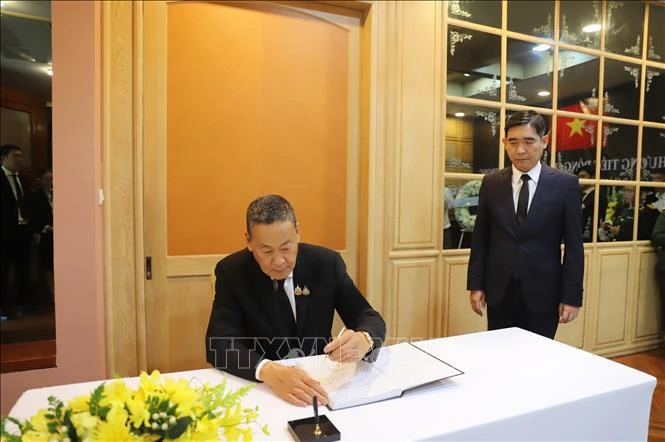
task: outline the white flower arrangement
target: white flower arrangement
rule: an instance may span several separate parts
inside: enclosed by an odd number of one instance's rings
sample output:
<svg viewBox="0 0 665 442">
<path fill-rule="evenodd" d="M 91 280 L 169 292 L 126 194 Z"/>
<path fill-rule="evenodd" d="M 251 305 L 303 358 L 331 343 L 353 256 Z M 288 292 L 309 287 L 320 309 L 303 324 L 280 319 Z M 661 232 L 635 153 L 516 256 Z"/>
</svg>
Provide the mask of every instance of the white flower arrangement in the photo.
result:
<svg viewBox="0 0 665 442">
<path fill-rule="evenodd" d="M 458 204 L 454 210 L 455 217 L 464 231 L 471 232 L 474 230 L 475 225 L 476 215 L 471 213 L 469 209 L 470 207 L 477 206 L 477 199 L 482 181 L 478 180 L 470 181 L 460 187 L 455 199 Z"/>
</svg>

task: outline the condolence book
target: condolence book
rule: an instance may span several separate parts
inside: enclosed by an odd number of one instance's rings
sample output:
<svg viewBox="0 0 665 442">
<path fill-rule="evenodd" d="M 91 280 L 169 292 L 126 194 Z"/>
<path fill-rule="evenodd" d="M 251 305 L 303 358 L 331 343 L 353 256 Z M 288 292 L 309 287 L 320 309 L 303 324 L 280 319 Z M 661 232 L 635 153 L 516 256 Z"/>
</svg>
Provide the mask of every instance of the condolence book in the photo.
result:
<svg viewBox="0 0 665 442">
<path fill-rule="evenodd" d="M 373 364 L 362 360 L 355 363 L 334 361 L 326 355 L 320 355 L 279 361 L 285 365 L 298 366 L 323 385 L 329 396 L 328 408 L 332 410 L 351 407 L 393 398 L 400 397 L 404 391 L 423 385 L 462 374 L 463 372 L 426 352 L 409 341 L 381 348 L 379 357 Z"/>
</svg>

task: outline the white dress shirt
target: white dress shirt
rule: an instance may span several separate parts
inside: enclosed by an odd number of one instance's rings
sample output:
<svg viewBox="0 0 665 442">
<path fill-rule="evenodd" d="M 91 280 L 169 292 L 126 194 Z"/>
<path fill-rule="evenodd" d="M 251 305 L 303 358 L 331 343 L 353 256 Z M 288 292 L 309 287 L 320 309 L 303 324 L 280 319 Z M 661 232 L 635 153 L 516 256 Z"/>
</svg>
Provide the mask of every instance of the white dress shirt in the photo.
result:
<svg viewBox="0 0 665 442">
<path fill-rule="evenodd" d="M 293 314 L 295 320 L 297 320 L 296 308 L 295 303 L 294 287 L 293 278 L 293 271 L 287 277 L 284 282 L 284 289 L 287 295 Z M 266 358 L 260 361 L 255 370 L 255 377 L 260 380 L 259 375 L 261 368 L 267 363 L 272 361 Z"/>
<path fill-rule="evenodd" d="M 1 167 L 6 176 L 11 188 L 15 198 L 17 202 L 18 218 L 18 224 L 23 225 L 27 224 L 23 215 L 21 211 L 20 207 L 18 207 L 18 196 L 17 191 L 15 187 L 14 172 L 1 165 Z M 21 179 L 17 179 L 18 184 L 25 200 L 26 196 L 24 190 L 21 185 L 20 180 Z M 18 178 L 18 173 L 16 172 L 17 176 Z"/>
<path fill-rule="evenodd" d="M 526 173 L 531 178 L 528 182 L 529 190 L 529 197 L 527 209 L 527 214 L 530 207 L 539 179 L 542 168 L 541 162 L 538 162 L 535 167 Z M 515 213 L 517 213 L 517 207 L 520 191 L 523 184 L 522 176 L 524 173 L 516 169 L 514 165 L 512 167 L 512 175 L 511 180 L 512 184 L 513 198 Z"/>
</svg>

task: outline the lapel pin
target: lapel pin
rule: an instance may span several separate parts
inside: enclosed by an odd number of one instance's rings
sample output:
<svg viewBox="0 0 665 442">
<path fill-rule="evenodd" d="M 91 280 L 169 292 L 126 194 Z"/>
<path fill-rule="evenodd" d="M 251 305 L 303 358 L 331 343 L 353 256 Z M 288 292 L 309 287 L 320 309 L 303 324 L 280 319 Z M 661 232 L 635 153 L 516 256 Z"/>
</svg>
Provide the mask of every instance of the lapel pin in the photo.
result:
<svg viewBox="0 0 665 442">
<path fill-rule="evenodd" d="M 301 288 L 297 285 L 294 291 L 294 295 L 297 296 L 299 296 L 303 294 L 303 292 Z"/>
<path fill-rule="evenodd" d="M 302 292 L 302 294 L 305 296 L 309 296 L 310 294 L 310 290 L 306 287 L 308 286 L 304 286 L 304 288 Z"/>
</svg>

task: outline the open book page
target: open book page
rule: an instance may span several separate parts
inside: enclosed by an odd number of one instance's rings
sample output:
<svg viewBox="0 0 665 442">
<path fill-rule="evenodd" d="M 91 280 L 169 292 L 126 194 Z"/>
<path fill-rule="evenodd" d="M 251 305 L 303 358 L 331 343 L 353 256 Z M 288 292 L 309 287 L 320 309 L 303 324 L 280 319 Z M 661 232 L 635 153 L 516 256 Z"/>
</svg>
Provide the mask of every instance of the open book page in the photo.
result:
<svg viewBox="0 0 665 442">
<path fill-rule="evenodd" d="M 439 380 L 462 374 L 462 372 L 420 349 L 407 341 L 382 348 L 378 359 L 374 364 L 374 369 L 380 371 L 401 389 L 405 390 Z"/>
<path fill-rule="evenodd" d="M 345 362 L 337 362 L 330 359 L 325 355 L 278 361 L 285 365 L 296 366 L 304 370 L 313 378 L 319 381 L 328 393 L 330 401 L 328 405 L 330 409 L 339 409 L 383 400 L 401 395 L 402 390 L 380 372 L 374 369 L 373 364 L 361 360 L 355 363 Z"/>
</svg>

